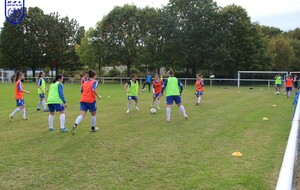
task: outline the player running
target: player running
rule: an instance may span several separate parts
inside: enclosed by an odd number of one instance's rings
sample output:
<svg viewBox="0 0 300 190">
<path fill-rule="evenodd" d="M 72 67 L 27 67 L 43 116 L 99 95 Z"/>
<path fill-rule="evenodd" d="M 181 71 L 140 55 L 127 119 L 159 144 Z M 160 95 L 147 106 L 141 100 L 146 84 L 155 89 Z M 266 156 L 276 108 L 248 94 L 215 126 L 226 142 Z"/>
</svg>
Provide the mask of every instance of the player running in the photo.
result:
<svg viewBox="0 0 300 190">
<path fill-rule="evenodd" d="M 202 76 L 202 74 L 197 74 L 196 77 L 196 82 L 195 84 L 196 90 L 195 94 L 197 98 L 197 102 L 196 105 L 199 106 L 200 104 L 201 98 L 203 94 L 204 90 L 204 82 Z"/>
<path fill-rule="evenodd" d="M 39 100 L 37 108 L 37 111 L 40 111 L 40 106 L 42 105 L 45 112 L 47 112 L 48 111 L 46 107 L 45 93 L 46 91 L 46 83 L 44 79 L 45 75 L 45 74 L 42 70 L 39 74 L 37 85 L 38 89 Z"/>
<path fill-rule="evenodd" d="M 157 74 L 156 73 L 154 81 L 152 82 L 153 88 L 153 98 L 151 106 L 152 108 L 154 105 L 155 100 L 157 100 L 157 109 L 160 109 L 159 104 L 160 106 L 160 101 L 162 86 L 162 82 L 159 78 L 159 75 Z"/>
<path fill-rule="evenodd" d="M 24 90 L 24 88 L 21 81 L 22 80 L 24 79 L 24 74 L 18 71 L 17 71 L 14 78 L 15 86 L 15 90 L 14 94 L 16 102 L 16 104 L 17 108 L 10 114 L 9 114 L 8 118 L 10 122 L 12 122 L 13 116 L 18 112 L 21 110 L 22 114 L 22 119 L 24 120 L 28 120 L 27 116 L 26 118 L 25 102 L 24 97 L 24 93 L 29 94 L 31 92 Z"/>
<path fill-rule="evenodd" d="M 63 132 L 68 132 L 69 129 L 65 128 L 65 112 L 66 114 L 65 108 L 67 107 L 67 103 L 64 97 L 63 88 L 63 83 L 62 85 L 63 80 L 63 76 L 59 74 L 58 74 L 55 79 L 54 78 L 52 85 L 51 83 L 47 101 L 48 107 L 50 112 L 48 117 L 49 127 L 49 131 L 53 131 L 56 129 L 53 127 L 54 119 L 54 113 L 55 111 L 60 112 L 60 130 Z"/>
<path fill-rule="evenodd" d="M 82 88 L 82 92 L 80 102 L 80 115 L 78 116 L 72 129 L 72 135 L 74 135 L 79 124 L 83 119 L 85 116 L 87 111 L 89 110 L 91 114 L 91 132 L 97 132 L 99 128 L 95 127 L 96 123 L 96 115 L 97 111 L 96 102 L 96 98 L 97 96 L 99 100 L 102 97 L 97 93 L 98 82 L 96 79 L 96 74 L 94 71 L 90 70 L 88 73 L 89 77 L 87 81 L 84 82 Z"/>
</svg>

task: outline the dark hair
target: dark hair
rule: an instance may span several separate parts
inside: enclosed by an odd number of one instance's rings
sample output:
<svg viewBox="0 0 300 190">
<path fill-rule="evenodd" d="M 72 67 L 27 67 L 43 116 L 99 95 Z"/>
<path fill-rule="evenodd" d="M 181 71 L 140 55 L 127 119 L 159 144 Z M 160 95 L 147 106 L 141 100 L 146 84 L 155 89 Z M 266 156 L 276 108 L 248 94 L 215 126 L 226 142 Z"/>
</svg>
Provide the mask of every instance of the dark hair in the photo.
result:
<svg viewBox="0 0 300 190">
<path fill-rule="evenodd" d="M 42 70 L 39 74 L 38 78 L 42 77 L 41 76 L 44 72 Z"/>
<path fill-rule="evenodd" d="M 174 72 L 171 68 L 168 72 L 169 75 L 174 75 Z"/>
<path fill-rule="evenodd" d="M 83 76 L 89 73 L 86 72 L 84 72 L 80 74 L 80 77 L 84 77 Z"/>
<path fill-rule="evenodd" d="M 96 74 L 93 70 L 89 70 L 88 73 L 89 78 L 93 78 Z"/>
<path fill-rule="evenodd" d="M 136 76 L 134 73 L 132 76 L 131 74 L 131 80 L 133 77 L 137 77 Z"/>
<path fill-rule="evenodd" d="M 15 74 L 14 81 L 15 83 L 18 79 L 19 81 L 19 77 L 23 74 L 21 71 L 17 71 Z"/>
<path fill-rule="evenodd" d="M 58 74 L 57 76 L 56 74 L 55 80 L 54 78 L 53 83 L 57 82 L 58 80 L 63 78 L 64 77 L 60 74 Z"/>
</svg>

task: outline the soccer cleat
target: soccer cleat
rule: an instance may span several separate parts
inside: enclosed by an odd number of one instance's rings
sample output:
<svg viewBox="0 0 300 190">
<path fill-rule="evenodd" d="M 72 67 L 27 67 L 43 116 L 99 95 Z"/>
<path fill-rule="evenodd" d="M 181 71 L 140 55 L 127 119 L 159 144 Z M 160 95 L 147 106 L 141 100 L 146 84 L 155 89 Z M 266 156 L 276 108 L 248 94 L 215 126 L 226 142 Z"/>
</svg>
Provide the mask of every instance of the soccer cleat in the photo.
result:
<svg viewBox="0 0 300 190">
<path fill-rule="evenodd" d="M 139 111 L 139 108 L 137 107 L 134 108 L 138 111 Z"/>
<path fill-rule="evenodd" d="M 60 128 L 61 132 L 68 132 L 70 130 L 66 128 L 61 128 L 61 130 Z"/>
<path fill-rule="evenodd" d="M 131 110 L 127 110 L 126 113 L 129 113 L 130 111 Z"/>
<path fill-rule="evenodd" d="M 99 129 L 97 127 L 93 127 L 95 128 L 90 130 L 92 132 L 97 132 Z"/>
<path fill-rule="evenodd" d="M 10 113 L 8 116 L 9 121 L 12 122 L 13 117 L 10 116 Z"/>
<path fill-rule="evenodd" d="M 48 112 L 50 110 L 46 109 L 45 108 L 44 112 Z"/>
<path fill-rule="evenodd" d="M 201 104 L 197 103 L 196 102 L 196 106 L 199 106 Z"/>
<path fill-rule="evenodd" d="M 54 131 L 55 131 L 55 128 L 49 128 L 48 131 L 51 131 L 49 132 Z"/>
<path fill-rule="evenodd" d="M 157 105 L 157 109 L 160 109 L 159 105 L 158 107 Z"/>
<path fill-rule="evenodd" d="M 75 123 L 74 126 L 72 128 L 72 135 L 75 135 L 77 127 L 77 125 Z"/>
<path fill-rule="evenodd" d="M 26 118 L 22 118 L 22 120 L 29 120 L 29 118 L 27 116 Z"/>
<path fill-rule="evenodd" d="M 188 116 L 186 115 L 184 116 L 185 120 L 188 120 Z"/>
<path fill-rule="evenodd" d="M 40 108 L 35 109 L 38 111 L 40 111 Z"/>
</svg>

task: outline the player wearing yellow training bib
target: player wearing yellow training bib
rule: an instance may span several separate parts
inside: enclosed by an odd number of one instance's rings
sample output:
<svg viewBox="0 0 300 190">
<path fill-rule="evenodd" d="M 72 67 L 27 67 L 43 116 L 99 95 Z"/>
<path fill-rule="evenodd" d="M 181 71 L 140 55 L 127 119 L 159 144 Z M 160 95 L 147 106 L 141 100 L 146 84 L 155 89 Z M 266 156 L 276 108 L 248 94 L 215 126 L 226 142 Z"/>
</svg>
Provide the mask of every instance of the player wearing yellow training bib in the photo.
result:
<svg viewBox="0 0 300 190">
<path fill-rule="evenodd" d="M 139 84 L 137 80 L 136 81 L 137 77 L 136 75 L 132 75 L 130 80 L 124 85 L 124 89 L 126 90 L 127 94 L 128 103 L 127 105 L 127 109 L 126 113 L 129 113 L 130 111 L 131 100 L 132 101 L 134 101 L 134 106 L 137 111 L 139 110 L 138 105 L 137 107 L 138 101 L 138 93 Z"/>
<path fill-rule="evenodd" d="M 183 88 L 183 86 L 181 82 L 175 77 L 174 78 L 174 74 L 173 70 L 169 70 L 168 74 L 169 76 L 170 77 L 166 80 L 164 82 L 162 89 L 162 95 L 165 89 L 166 91 L 166 98 L 167 106 L 166 108 L 167 122 L 170 122 L 171 110 L 174 100 L 175 102 L 180 109 L 181 112 L 185 119 L 188 119 L 185 109 L 181 102 L 181 95 Z"/>
<path fill-rule="evenodd" d="M 46 112 L 48 111 L 46 107 L 45 92 L 46 94 L 46 84 L 44 79 L 45 75 L 45 74 L 42 70 L 39 74 L 37 85 L 38 89 L 39 100 L 37 108 L 37 111 L 41 110 L 40 109 L 41 104 L 43 106 L 43 110 Z"/>
</svg>

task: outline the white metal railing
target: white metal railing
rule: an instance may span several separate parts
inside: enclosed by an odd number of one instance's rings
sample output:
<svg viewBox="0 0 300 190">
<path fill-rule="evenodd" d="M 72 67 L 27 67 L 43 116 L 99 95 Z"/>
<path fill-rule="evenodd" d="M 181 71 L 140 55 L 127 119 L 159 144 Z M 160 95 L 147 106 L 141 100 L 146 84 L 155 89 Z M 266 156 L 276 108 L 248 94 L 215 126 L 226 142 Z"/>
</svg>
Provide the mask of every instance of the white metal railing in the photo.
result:
<svg viewBox="0 0 300 190">
<path fill-rule="evenodd" d="M 298 172 L 293 172 L 297 169 L 295 169 L 295 165 L 297 157 L 298 139 L 298 132 L 300 117 L 300 96 L 298 96 L 297 105 L 296 105 L 293 117 L 292 124 L 284 156 L 280 172 L 277 183 L 276 190 L 291 190 L 296 187 L 293 187 L 293 178 L 293 176 L 295 180 L 298 176 L 294 176 L 294 173 L 297 174 Z M 294 184 L 295 185 L 297 186 L 297 184 Z"/>
</svg>

